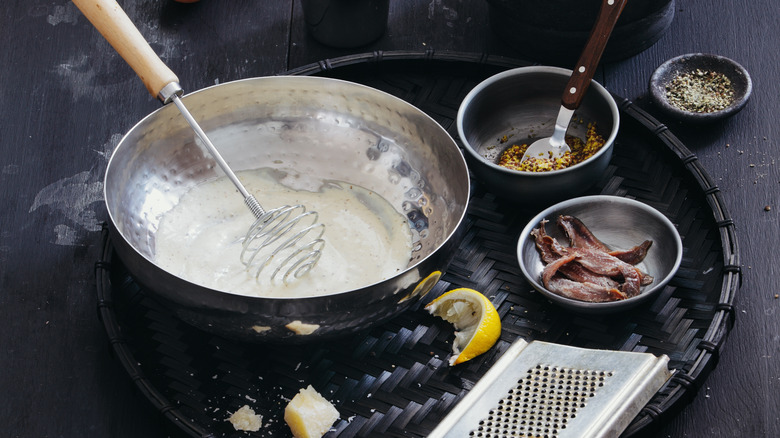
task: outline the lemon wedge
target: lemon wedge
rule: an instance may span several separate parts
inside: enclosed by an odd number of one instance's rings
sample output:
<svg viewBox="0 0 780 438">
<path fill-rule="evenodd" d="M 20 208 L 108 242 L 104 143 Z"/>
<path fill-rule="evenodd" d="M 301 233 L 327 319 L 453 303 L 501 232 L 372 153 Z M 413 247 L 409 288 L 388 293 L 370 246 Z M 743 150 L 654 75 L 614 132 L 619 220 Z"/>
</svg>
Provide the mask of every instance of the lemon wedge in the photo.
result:
<svg viewBox="0 0 780 438">
<path fill-rule="evenodd" d="M 455 329 L 455 339 L 453 343 L 453 354 L 448 361 L 451 366 L 465 362 L 486 352 L 496 343 L 501 333 L 501 320 L 495 308 L 487 297 L 475 290 L 467 288 L 458 288 L 445 293 L 431 302 L 425 307 L 432 315 L 440 317 L 453 325 Z"/>
</svg>

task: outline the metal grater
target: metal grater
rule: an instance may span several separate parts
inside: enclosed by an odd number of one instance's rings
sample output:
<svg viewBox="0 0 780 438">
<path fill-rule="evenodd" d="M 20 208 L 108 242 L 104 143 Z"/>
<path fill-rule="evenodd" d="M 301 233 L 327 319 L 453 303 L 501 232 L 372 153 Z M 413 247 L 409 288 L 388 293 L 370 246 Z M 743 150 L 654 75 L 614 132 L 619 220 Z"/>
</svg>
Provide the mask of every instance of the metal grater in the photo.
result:
<svg viewBox="0 0 780 438">
<path fill-rule="evenodd" d="M 430 434 L 428 438 L 453 437 L 497 438 L 502 437 L 553 438 L 618 437 L 650 399 L 665 383 L 672 374 L 667 368 L 668 356 L 659 357 L 646 353 L 586 349 L 538 341 L 529 343 L 519 338 L 488 371 Z"/>
</svg>

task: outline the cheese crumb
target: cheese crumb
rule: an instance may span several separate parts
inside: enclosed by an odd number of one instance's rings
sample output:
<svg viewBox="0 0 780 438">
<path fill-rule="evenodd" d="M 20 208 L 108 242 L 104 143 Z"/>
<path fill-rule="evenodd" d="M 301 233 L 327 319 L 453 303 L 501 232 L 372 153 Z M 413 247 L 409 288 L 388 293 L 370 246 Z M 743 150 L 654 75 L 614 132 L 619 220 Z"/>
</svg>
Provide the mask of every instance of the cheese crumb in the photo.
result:
<svg viewBox="0 0 780 438">
<path fill-rule="evenodd" d="M 300 390 L 288 404 L 285 409 L 284 419 L 290 428 L 295 438 L 321 438 L 324 434 L 328 432 L 333 423 L 339 418 L 339 414 L 335 407 L 326 399 L 321 395 L 310 385 L 306 388 Z"/>
<path fill-rule="evenodd" d="M 310 324 L 304 323 L 298 320 L 292 322 L 287 324 L 285 327 L 291 331 L 299 335 L 309 335 L 321 327 L 317 324 Z"/>
<path fill-rule="evenodd" d="M 233 426 L 235 430 L 257 432 L 262 425 L 262 416 L 255 414 L 254 410 L 247 405 L 246 404 L 230 416 L 228 420 Z"/>
</svg>

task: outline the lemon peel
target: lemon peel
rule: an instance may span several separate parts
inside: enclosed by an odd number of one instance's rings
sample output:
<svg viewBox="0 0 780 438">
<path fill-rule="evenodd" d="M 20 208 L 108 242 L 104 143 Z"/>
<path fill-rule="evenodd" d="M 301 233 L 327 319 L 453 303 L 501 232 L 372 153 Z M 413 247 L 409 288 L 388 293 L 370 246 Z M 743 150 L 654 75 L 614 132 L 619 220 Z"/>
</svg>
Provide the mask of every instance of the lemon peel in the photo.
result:
<svg viewBox="0 0 780 438">
<path fill-rule="evenodd" d="M 452 366 L 468 361 L 488 351 L 497 341 L 501 333 L 501 320 L 495 308 L 488 298 L 478 291 L 467 288 L 458 288 L 450 291 L 438 297 L 425 306 L 429 313 L 443 319 L 452 324 L 455 329 L 455 338 L 453 342 L 453 353 L 448 363 Z"/>
</svg>

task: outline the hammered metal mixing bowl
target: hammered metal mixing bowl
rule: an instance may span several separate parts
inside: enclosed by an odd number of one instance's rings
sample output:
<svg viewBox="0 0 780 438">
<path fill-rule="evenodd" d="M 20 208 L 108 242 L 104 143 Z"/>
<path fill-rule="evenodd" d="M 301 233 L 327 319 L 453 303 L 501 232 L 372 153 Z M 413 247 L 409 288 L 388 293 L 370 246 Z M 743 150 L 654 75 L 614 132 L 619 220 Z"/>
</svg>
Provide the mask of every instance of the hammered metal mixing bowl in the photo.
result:
<svg viewBox="0 0 780 438">
<path fill-rule="evenodd" d="M 184 97 L 185 102 L 235 171 L 267 167 L 356 184 L 379 194 L 408 219 L 414 240 L 409 267 L 391 278 L 357 289 L 321 296 L 298 298 L 270 298 L 242 296 L 203 287 L 165 271 L 154 262 L 156 232 L 160 219 L 193 186 L 221 175 L 217 165 L 201 145 L 174 107 L 164 107 L 147 116 L 128 132 L 114 151 L 107 168 L 104 188 L 112 238 L 117 254 L 137 281 L 163 302 L 181 319 L 205 331 L 240 340 L 279 342 L 306 342 L 351 333 L 386 321 L 411 306 L 436 283 L 425 278 L 438 276 L 447 266 L 459 243 L 470 192 L 468 169 L 459 148 L 443 128 L 417 108 L 386 93 L 361 85 L 327 78 L 278 76 L 241 80 L 204 89 Z"/>
</svg>

